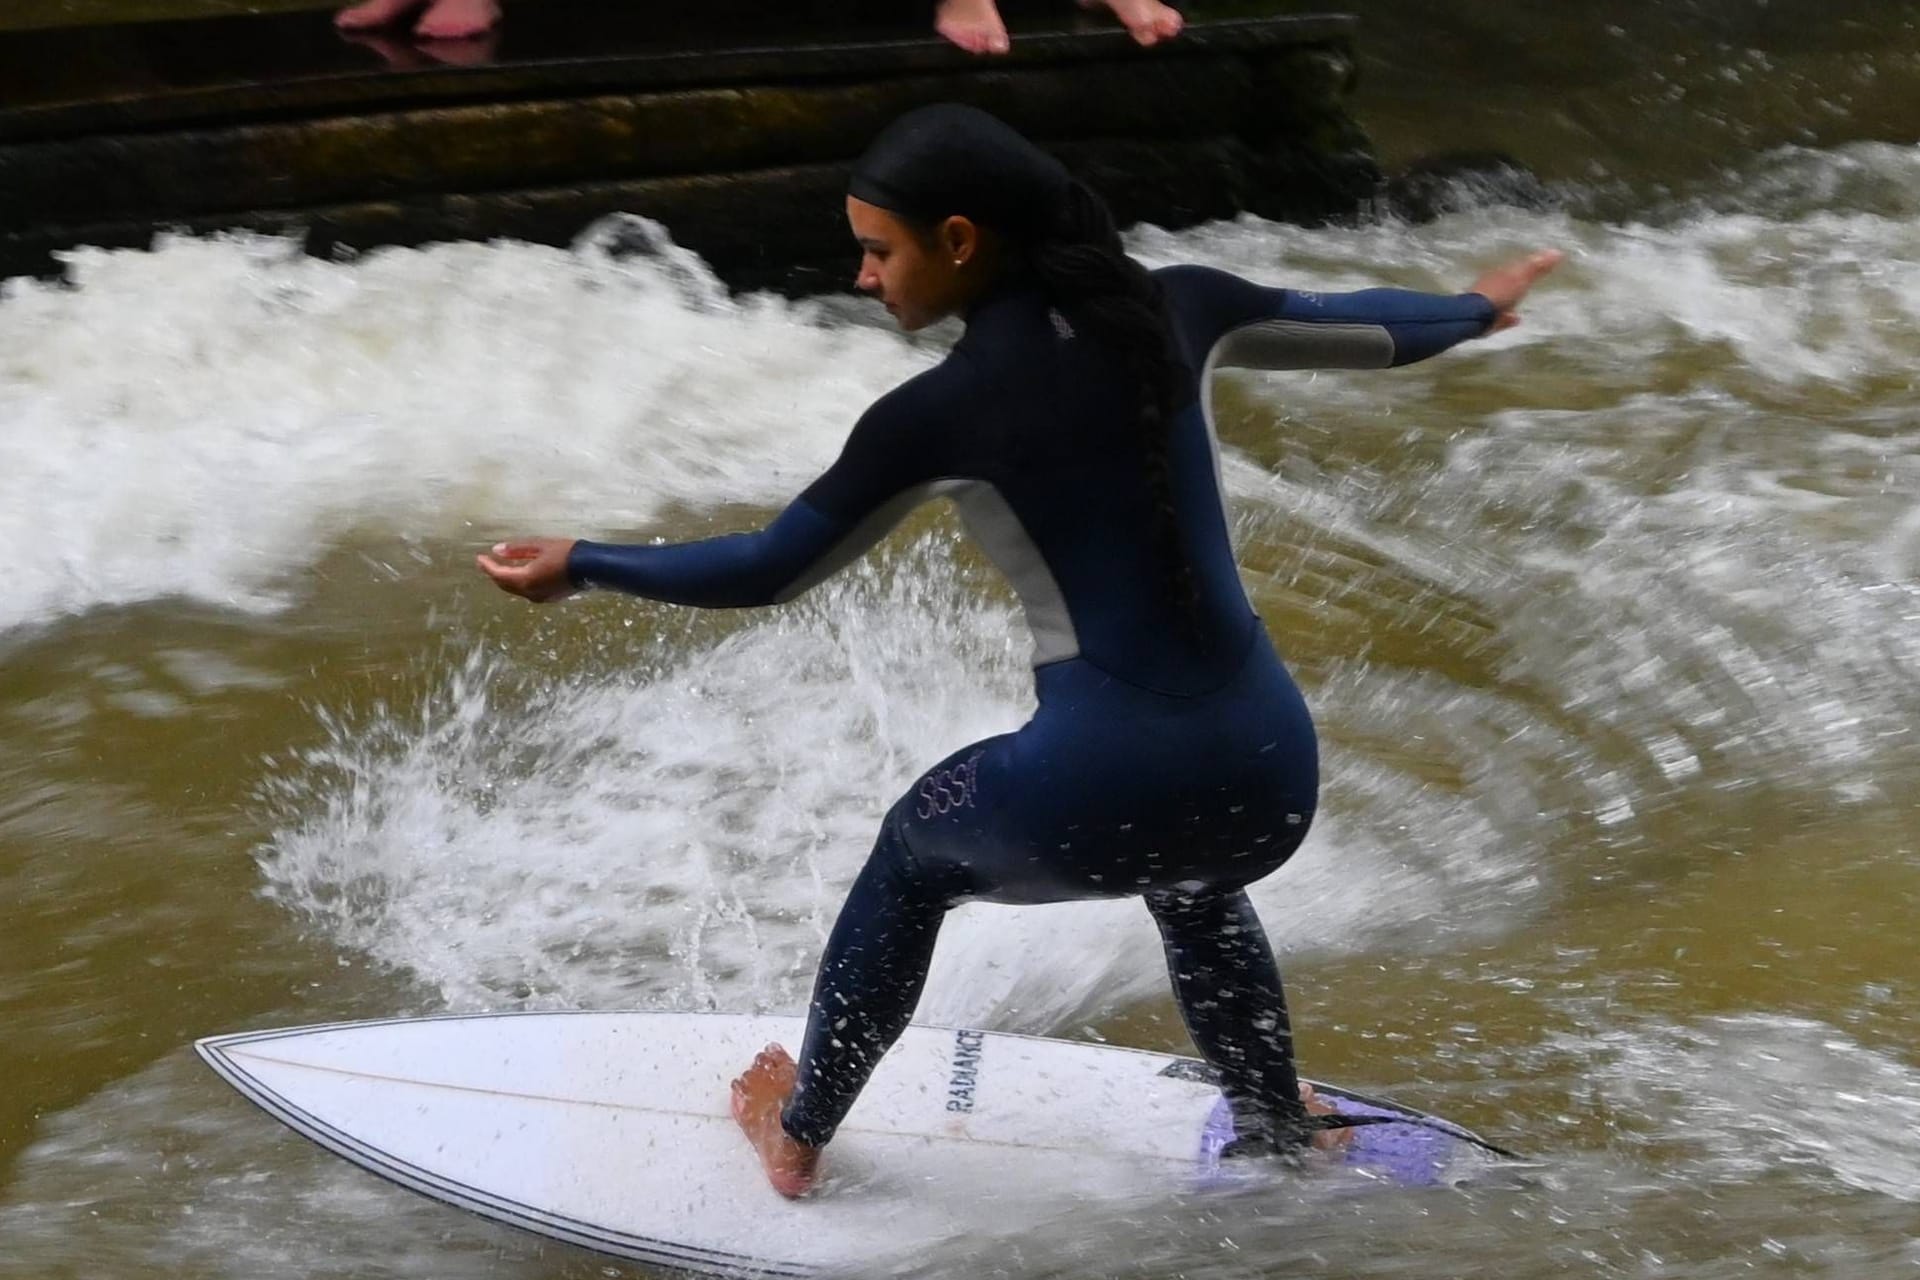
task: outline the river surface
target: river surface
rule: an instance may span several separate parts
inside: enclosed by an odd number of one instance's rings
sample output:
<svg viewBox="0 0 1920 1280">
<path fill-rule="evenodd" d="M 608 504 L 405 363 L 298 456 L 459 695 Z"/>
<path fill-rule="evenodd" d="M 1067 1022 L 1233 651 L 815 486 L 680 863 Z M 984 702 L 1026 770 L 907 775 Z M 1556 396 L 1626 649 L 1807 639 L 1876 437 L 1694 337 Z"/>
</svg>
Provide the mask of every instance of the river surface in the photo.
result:
<svg viewBox="0 0 1920 1280">
<path fill-rule="evenodd" d="M 1298 858 L 1253 891 L 1287 971 L 1306 1072 L 1442 1112 L 1545 1161 L 1531 1183 L 1333 1202 L 1281 1185 L 1242 1195 L 1039 1207 L 1040 1227 L 996 1224 L 875 1254 L 874 1276 L 1920 1276 L 1920 396 L 1920 41 L 1906 6 L 1691 5 L 1376 7 L 1360 106 L 1392 159 L 1466 146 L 1509 150 L 1549 180 L 1553 209 L 1464 205 L 1436 222 L 1303 230 L 1253 220 L 1131 239 L 1148 262 L 1201 261 L 1299 288 L 1463 288 L 1481 267 L 1541 245 L 1570 254 L 1509 333 L 1401 372 L 1229 375 L 1217 399 L 1245 581 L 1314 705 L 1326 750 L 1324 815 Z M 827 926 L 887 804 L 924 765 L 1027 714 L 1026 637 L 1009 593 L 941 507 L 926 508 L 847 574 L 784 609 L 708 615 L 603 595 L 536 610 L 497 593 L 472 570 L 472 553 L 515 531 L 678 539 L 762 522 L 826 463 L 866 402 L 939 358 L 953 333 L 900 337 L 872 303 L 729 296 L 685 254 L 614 257 L 590 234 L 574 250 L 455 244 L 320 263 L 267 239 L 170 240 L 148 253 L 77 253 L 71 290 L 16 280 L 0 296 L 0 799 L 0 1277 L 584 1277 L 646 1274 L 416 1199 L 311 1148 L 241 1101 L 190 1056 L 194 1037 L 252 1027 L 457 1010 L 548 1008 L 800 1009 Z M 1145 912 L 1123 903 L 959 910 L 944 932 L 922 1019 L 1187 1051 Z"/>
</svg>

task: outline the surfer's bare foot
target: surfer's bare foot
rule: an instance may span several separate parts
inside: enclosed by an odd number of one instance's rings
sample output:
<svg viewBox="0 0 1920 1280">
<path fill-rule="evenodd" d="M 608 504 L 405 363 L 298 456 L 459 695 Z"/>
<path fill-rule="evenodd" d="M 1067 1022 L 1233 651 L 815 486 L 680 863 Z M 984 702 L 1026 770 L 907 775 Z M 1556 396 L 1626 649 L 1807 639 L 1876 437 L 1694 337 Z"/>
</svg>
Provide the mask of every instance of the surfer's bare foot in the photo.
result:
<svg viewBox="0 0 1920 1280">
<path fill-rule="evenodd" d="M 1349 1145 L 1353 1139 L 1353 1130 L 1348 1128 L 1317 1131 L 1313 1136 L 1312 1144 L 1320 1150 L 1335 1150 Z M 1312 1084 L 1302 1081 L 1299 1090 L 1300 1099 L 1308 1114 L 1313 1116 L 1336 1114 L 1337 1109 L 1318 1097 Z"/>
<path fill-rule="evenodd" d="M 1090 10 L 1107 7 L 1125 27 L 1138 44 L 1149 47 L 1177 36 L 1185 25 L 1181 12 L 1158 0 L 1080 0 L 1081 7 Z"/>
<path fill-rule="evenodd" d="M 799 1198 L 812 1189 L 821 1150 L 797 1142 L 785 1132 L 780 1119 L 781 1108 L 792 1092 L 798 1069 L 792 1057 L 780 1045 L 769 1045 L 731 1085 L 731 1112 L 761 1160 L 772 1187 L 784 1197 Z"/>
<path fill-rule="evenodd" d="M 935 28 L 938 33 L 965 51 L 977 54 L 1003 54 L 1010 49 L 1010 40 L 1003 21 L 993 0 L 940 0 L 936 12 Z"/>
</svg>

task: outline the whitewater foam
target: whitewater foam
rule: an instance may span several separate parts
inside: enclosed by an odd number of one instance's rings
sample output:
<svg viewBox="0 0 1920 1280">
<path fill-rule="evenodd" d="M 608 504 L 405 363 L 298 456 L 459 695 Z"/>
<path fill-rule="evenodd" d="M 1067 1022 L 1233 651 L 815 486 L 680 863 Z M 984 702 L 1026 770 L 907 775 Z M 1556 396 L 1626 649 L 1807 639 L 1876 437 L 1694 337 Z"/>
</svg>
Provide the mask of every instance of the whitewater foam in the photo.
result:
<svg viewBox="0 0 1920 1280">
<path fill-rule="evenodd" d="M 736 299 L 678 258 L 615 258 L 588 243 L 576 251 L 497 243 L 382 250 L 345 264 L 303 257 L 292 241 L 233 235 L 163 238 L 152 252 L 77 251 L 69 262 L 74 287 L 12 281 L 0 313 L 0 537 L 50 551 L 24 560 L 0 613 L 0 629 L 99 606 L 177 597 L 244 610 L 277 609 L 298 595 L 300 571 L 352 534 L 434 536 L 484 543 L 472 528 L 569 527 L 584 531 L 634 528 L 679 507 L 781 502 L 830 460 L 860 407 L 934 359 L 917 345 L 865 325 L 827 322 L 821 307 L 758 295 Z"/>
</svg>

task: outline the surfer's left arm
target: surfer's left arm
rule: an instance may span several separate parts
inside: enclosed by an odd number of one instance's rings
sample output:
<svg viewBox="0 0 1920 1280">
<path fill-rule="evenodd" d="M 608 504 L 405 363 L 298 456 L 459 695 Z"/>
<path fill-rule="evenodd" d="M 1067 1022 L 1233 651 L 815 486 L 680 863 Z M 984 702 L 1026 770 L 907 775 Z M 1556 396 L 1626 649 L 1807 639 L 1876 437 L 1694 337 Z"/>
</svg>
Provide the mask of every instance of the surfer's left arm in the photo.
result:
<svg viewBox="0 0 1920 1280">
<path fill-rule="evenodd" d="M 1535 282 L 1562 259 L 1557 251 L 1542 251 L 1484 273 L 1468 291 L 1458 294 L 1435 294 L 1396 288 L 1376 288 L 1346 293 L 1325 293 L 1261 286 L 1224 272 L 1202 267 L 1176 267 L 1157 273 L 1167 286 L 1177 314 L 1204 337 L 1210 366 L 1268 369 L 1371 369 L 1396 367 L 1427 359 L 1465 341 L 1518 324 L 1517 306 Z"/>
</svg>

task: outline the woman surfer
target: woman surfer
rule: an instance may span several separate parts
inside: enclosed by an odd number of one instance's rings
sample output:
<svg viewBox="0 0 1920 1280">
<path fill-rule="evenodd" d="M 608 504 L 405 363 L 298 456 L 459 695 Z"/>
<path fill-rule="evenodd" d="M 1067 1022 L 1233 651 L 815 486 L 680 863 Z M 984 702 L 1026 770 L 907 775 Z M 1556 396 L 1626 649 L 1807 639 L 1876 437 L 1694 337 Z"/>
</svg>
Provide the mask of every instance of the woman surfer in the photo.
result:
<svg viewBox="0 0 1920 1280">
<path fill-rule="evenodd" d="M 821 962 L 798 1061 L 771 1045 L 733 1085 L 733 1110 L 778 1191 L 796 1197 L 812 1187 L 820 1152 L 915 1009 L 945 912 L 962 901 L 1028 904 L 1139 895 L 1160 928 L 1177 1003 L 1196 1046 L 1221 1075 L 1241 1152 L 1289 1152 L 1320 1127 L 1302 1100 L 1280 974 L 1244 887 L 1280 867 L 1302 842 L 1316 810 L 1319 760 L 1309 712 L 1242 589 L 1230 542 L 1203 379 L 1221 363 L 1271 367 L 1381 367 L 1409 363 L 1516 321 L 1514 307 L 1559 255 L 1542 253 L 1484 275 L 1466 295 L 1437 296 L 1382 289 L 1335 297 L 1265 288 L 1218 270 L 1184 265 L 1149 273 L 1125 254 L 1105 205 L 1052 158 L 986 112 L 946 104 L 912 111 L 889 127 L 855 166 L 846 213 L 863 255 L 858 280 L 908 331 L 960 314 L 966 330 L 944 361 L 880 398 L 857 422 L 838 460 L 763 530 L 676 545 L 613 545 L 553 538 L 503 543 L 478 563 L 504 590 L 541 602 L 593 585 L 704 608 L 788 601 L 862 553 L 918 502 L 947 495 L 1019 595 L 1035 641 L 1037 709 L 1022 729 L 961 748 L 917 780 L 891 809 L 835 923 Z"/>
</svg>

